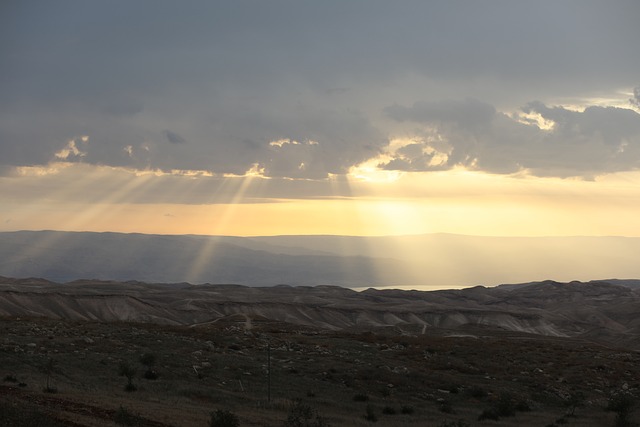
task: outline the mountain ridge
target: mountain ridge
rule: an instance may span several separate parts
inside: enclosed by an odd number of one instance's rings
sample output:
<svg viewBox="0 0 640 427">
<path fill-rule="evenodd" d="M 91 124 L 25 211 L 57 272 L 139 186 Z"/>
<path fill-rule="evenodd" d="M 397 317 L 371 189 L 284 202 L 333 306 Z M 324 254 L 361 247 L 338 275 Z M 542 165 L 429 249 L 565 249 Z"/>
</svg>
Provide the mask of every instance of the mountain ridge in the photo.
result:
<svg viewBox="0 0 640 427">
<path fill-rule="evenodd" d="M 34 279 L 15 279 L 0 277 L 0 317 L 40 317 L 99 322 L 133 322 L 196 326 L 239 315 L 247 319 L 263 319 L 290 324 L 294 327 L 308 327 L 327 330 L 366 330 L 393 329 L 395 334 L 422 334 L 427 329 L 445 329 L 467 334 L 470 328 L 484 327 L 487 331 L 508 331 L 546 336 L 583 338 L 594 342 L 640 350 L 640 319 L 635 315 L 640 309 L 640 290 L 603 281 L 563 283 L 550 281 L 509 287 L 477 287 L 458 290 L 416 291 L 371 288 L 360 292 L 337 286 L 306 287 L 302 286 L 250 287 L 239 285 L 150 284 L 139 282 L 78 281 L 62 284 Z"/>
<path fill-rule="evenodd" d="M 640 277 L 640 265 L 633 254 L 640 253 L 640 237 L 491 237 L 438 234 L 407 236 L 357 237 L 349 236 L 265 236 L 243 237 L 229 236 L 169 235 L 44 231 L 0 232 L 0 275 L 11 277 L 41 277 L 60 282 L 82 279 L 157 282 L 236 283 L 253 286 L 292 285 L 336 285 L 361 288 L 377 286 L 440 288 L 460 288 L 481 284 L 490 286 L 508 283 L 521 283 L 548 277 L 559 281 L 582 280 L 609 277 Z"/>
</svg>

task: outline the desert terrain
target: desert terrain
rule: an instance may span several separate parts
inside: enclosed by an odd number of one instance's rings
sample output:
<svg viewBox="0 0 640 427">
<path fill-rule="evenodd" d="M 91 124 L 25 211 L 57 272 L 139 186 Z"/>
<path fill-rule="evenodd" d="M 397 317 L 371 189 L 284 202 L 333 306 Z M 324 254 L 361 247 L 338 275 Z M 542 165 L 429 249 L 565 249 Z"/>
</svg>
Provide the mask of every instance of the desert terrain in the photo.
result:
<svg viewBox="0 0 640 427">
<path fill-rule="evenodd" d="M 500 287 L 428 292 L 371 289 L 361 292 L 331 286 L 254 288 L 234 285 L 209 285 L 125 283 L 86 280 L 60 284 L 41 279 L 0 279 L 0 363 L 3 380 L 0 389 L 4 425 L 121 426 L 209 426 L 215 411 L 229 411 L 245 426 L 327 425 L 338 426 L 473 426 L 477 425 L 604 426 L 633 421 L 632 407 L 640 390 L 637 318 L 639 299 L 634 282 L 557 283 L 551 281 Z M 121 375 L 126 366 L 134 390 L 127 391 L 128 377 Z"/>
</svg>

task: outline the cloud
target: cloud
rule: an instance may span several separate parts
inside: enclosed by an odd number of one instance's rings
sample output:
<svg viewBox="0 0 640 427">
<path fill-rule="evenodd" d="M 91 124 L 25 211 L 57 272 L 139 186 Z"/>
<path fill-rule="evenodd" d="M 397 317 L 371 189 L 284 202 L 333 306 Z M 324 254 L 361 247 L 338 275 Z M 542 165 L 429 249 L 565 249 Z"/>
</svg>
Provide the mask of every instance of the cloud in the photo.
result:
<svg viewBox="0 0 640 427">
<path fill-rule="evenodd" d="M 348 172 L 351 167 L 388 152 L 389 141 L 401 133 L 422 138 L 421 146 L 401 151 L 383 167 L 413 170 L 434 170 L 460 165 L 505 173 L 530 167 L 559 171 L 566 156 L 558 148 L 532 149 L 525 140 L 544 144 L 551 137 L 524 123 L 525 113 L 517 120 L 503 114 L 538 98 L 551 105 L 557 99 L 606 93 L 637 84 L 640 56 L 631 54 L 640 35 L 634 20 L 640 13 L 639 2 L 626 2 L 614 8 L 603 2 L 496 2 L 494 8 L 475 2 L 408 2 L 401 7 L 387 1 L 267 2 L 191 2 L 187 5 L 161 1 L 74 2 L 63 0 L 34 8 L 17 2 L 0 13 L 0 46 L 4 65 L 0 80 L 0 164 L 11 166 L 45 165 L 55 159 L 144 170 L 205 170 L 213 173 L 241 175 L 256 167 L 270 177 L 317 179 Z M 567 158 L 566 173 L 578 173 L 585 169 L 579 153 Z M 91 135 L 90 146 L 75 142 L 76 153 L 67 143 L 77 135 Z M 630 161 L 614 160 L 608 168 L 629 167 Z M 555 152 L 557 167 L 551 169 L 545 156 Z M 302 143 L 274 146 L 269 143 L 286 139 Z M 607 128 L 607 137 L 631 139 Z M 543 158 L 524 159 L 527 152 Z M 622 149 L 631 150 L 632 140 Z"/>
<path fill-rule="evenodd" d="M 471 169 L 504 174 L 523 172 L 535 175 L 563 177 L 574 176 L 589 178 L 595 175 L 640 168 L 640 114 L 631 109 L 591 106 L 582 111 L 574 111 L 560 106 L 550 107 L 540 102 L 529 102 L 518 114 L 509 115 L 498 111 L 490 105 L 474 100 L 467 100 L 463 102 L 419 102 L 410 107 L 394 105 L 385 109 L 385 113 L 397 122 L 422 125 L 417 130 L 412 127 L 417 142 L 400 147 L 387 154 L 387 159 L 381 161 L 381 168 L 398 170 L 439 170 L 461 166 Z M 539 126 L 532 116 L 539 116 L 541 121 L 550 124 L 549 128 Z"/>
<path fill-rule="evenodd" d="M 89 140 L 89 136 L 82 136 L 68 141 L 68 142 L 62 149 L 55 153 L 55 158 L 59 160 L 66 161 L 71 161 L 78 160 L 86 156 L 87 152 L 85 151 L 86 147 L 82 147 L 87 145 Z"/>
<path fill-rule="evenodd" d="M 169 130 L 163 130 L 162 133 L 164 136 L 170 143 L 175 144 L 182 144 L 186 143 L 186 140 L 182 137 L 176 133 Z"/>
<path fill-rule="evenodd" d="M 629 101 L 630 103 L 638 108 L 640 108 L 640 86 L 636 87 L 635 87 L 633 92 L 633 96 Z"/>
</svg>

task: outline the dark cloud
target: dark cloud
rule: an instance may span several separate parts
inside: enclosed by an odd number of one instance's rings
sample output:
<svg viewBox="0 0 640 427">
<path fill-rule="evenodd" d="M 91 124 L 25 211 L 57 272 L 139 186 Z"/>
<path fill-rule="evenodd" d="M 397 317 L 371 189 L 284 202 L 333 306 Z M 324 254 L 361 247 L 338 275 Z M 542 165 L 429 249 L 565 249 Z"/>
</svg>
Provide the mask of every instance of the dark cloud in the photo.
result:
<svg viewBox="0 0 640 427">
<path fill-rule="evenodd" d="M 191 2 L 185 4 L 161 0 L 82 2 L 64 0 L 33 5 L 14 1 L 0 12 L 0 164 L 15 166 L 48 164 L 78 135 L 88 135 L 91 142 L 76 155 L 83 163 L 168 170 L 186 169 L 239 174 L 256 167 L 271 177 L 319 178 L 347 172 L 350 167 L 380 154 L 397 131 L 412 133 L 407 125 L 433 123 L 448 137 L 449 151 L 432 139 L 420 152 L 407 152 L 384 167 L 427 170 L 461 164 L 504 173 L 544 162 L 544 158 L 525 159 L 527 140 L 542 145 L 550 137 L 502 114 L 535 99 L 549 100 L 564 97 L 583 97 L 637 85 L 640 56 L 630 55 L 640 37 L 634 17 L 640 16 L 640 2 L 623 0 L 612 7 L 606 2 L 587 0 L 524 2 L 403 2 L 402 8 L 392 2 L 373 0 L 306 2 L 275 1 Z M 601 121 L 610 148 L 628 135 Z M 556 156 L 555 162 L 567 161 L 566 170 L 581 170 L 578 153 L 571 157 Z M 597 131 L 573 116 L 566 120 L 576 120 L 586 139 L 594 140 Z M 269 144 L 282 138 L 300 142 L 279 147 Z M 415 103 L 416 99 L 455 99 L 460 101 Z M 629 167 L 618 159 L 609 166 Z M 530 155 L 543 155 L 544 150 L 531 149 Z M 563 114 L 542 109 L 539 114 Z M 617 121 L 621 112 L 608 112 Z"/>
<path fill-rule="evenodd" d="M 396 151 L 393 158 L 381 165 L 386 169 L 411 170 L 434 170 L 459 166 L 495 173 L 513 173 L 524 171 L 541 176 L 581 176 L 587 178 L 596 175 L 618 171 L 640 169 L 640 114 L 630 109 L 592 106 L 582 111 L 573 111 L 563 107 L 550 107 L 540 102 L 533 102 L 524 107 L 520 115 L 509 116 L 476 101 L 467 102 L 419 103 L 411 107 L 392 106 L 384 111 L 396 121 L 408 121 L 423 125 L 420 143 L 408 145 Z M 550 127 L 534 125 L 540 119 Z"/>
<path fill-rule="evenodd" d="M 384 111 L 388 117 L 401 122 L 405 121 L 424 122 L 441 122 L 454 124 L 457 126 L 468 128 L 476 128 L 484 126 L 492 120 L 496 112 L 494 107 L 486 103 L 473 99 L 468 99 L 464 101 L 421 102 L 416 103 L 411 107 L 406 107 L 395 105 L 385 108 Z"/>
<path fill-rule="evenodd" d="M 182 137 L 176 133 L 169 130 L 163 130 L 162 133 L 169 142 L 173 144 L 182 144 L 186 143 L 186 140 Z"/>
</svg>

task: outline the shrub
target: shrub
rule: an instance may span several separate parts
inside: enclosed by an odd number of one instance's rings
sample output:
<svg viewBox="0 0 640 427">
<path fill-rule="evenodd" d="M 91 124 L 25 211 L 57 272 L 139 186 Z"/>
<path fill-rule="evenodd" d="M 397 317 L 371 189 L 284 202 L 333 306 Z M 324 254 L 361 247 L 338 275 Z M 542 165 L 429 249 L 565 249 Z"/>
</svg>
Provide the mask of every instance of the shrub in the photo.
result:
<svg viewBox="0 0 640 427">
<path fill-rule="evenodd" d="M 16 383 L 18 381 L 15 375 L 9 374 L 5 376 L 4 379 L 5 382 L 9 382 Z"/>
<path fill-rule="evenodd" d="M 231 412 L 227 410 L 219 410 L 211 413 L 211 419 L 210 417 L 209 427 L 239 427 L 239 420 L 238 416 Z"/>
<path fill-rule="evenodd" d="M 450 401 L 446 400 L 442 400 L 439 404 L 439 410 L 444 413 L 450 414 L 454 414 L 455 412 L 452 406 Z"/>
<path fill-rule="evenodd" d="M 521 412 L 530 412 L 531 410 L 531 408 L 528 402 L 524 400 L 517 402 L 515 406 L 515 410 Z"/>
<path fill-rule="evenodd" d="M 414 408 L 411 406 L 405 405 L 401 407 L 401 413 L 404 414 L 413 414 L 414 412 Z"/>
<path fill-rule="evenodd" d="M 467 390 L 467 394 L 472 397 L 477 399 L 481 399 L 487 396 L 487 392 L 481 387 L 477 386 L 472 386 Z"/>
<path fill-rule="evenodd" d="M 368 401 L 369 399 L 368 395 L 365 393 L 359 393 L 353 396 L 353 400 L 356 401 L 361 402 Z"/>
<path fill-rule="evenodd" d="M 309 405 L 299 400 L 295 400 L 290 407 L 287 418 L 283 423 L 283 427 L 329 427 L 330 425 L 326 420 L 318 414 L 316 410 Z"/>
<path fill-rule="evenodd" d="M 155 364 L 156 360 L 156 356 L 154 354 L 148 353 L 144 353 L 140 358 L 140 363 L 149 368 L 153 367 Z"/>
<path fill-rule="evenodd" d="M 499 416 L 506 417 L 515 416 L 516 410 L 516 406 L 512 397 L 509 393 L 501 393 L 500 397 L 496 403 L 495 408 Z"/>
<path fill-rule="evenodd" d="M 153 368 L 156 362 L 156 356 L 151 353 L 144 353 L 140 358 L 140 363 L 147 367 L 143 375 L 144 379 L 154 380 L 158 378 L 158 374 Z"/>
<path fill-rule="evenodd" d="M 394 415 L 397 413 L 396 409 L 390 406 L 386 406 L 382 409 L 382 413 L 388 415 Z"/>
<path fill-rule="evenodd" d="M 483 411 L 478 417 L 478 421 L 489 420 L 499 420 L 500 416 L 495 408 L 491 407 L 492 408 L 487 408 L 483 410 Z"/>
<path fill-rule="evenodd" d="M 158 374 L 155 370 L 151 369 L 148 369 L 144 372 L 143 377 L 146 379 L 151 380 L 155 380 L 158 378 Z"/>
<path fill-rule="evenodd" d="M 629 418 L 635 406 L 635 401 L 633 397 L 627 394 L 622 394 L 611 397 L 605 410 L 616 412 L 616 418 L 614 424 L 615 427 L 627 427 L 633 425 Z"/>
<path fill-rule="evenodd" d="M 364 416 L 364 418 L 368 421 L 373 422 L 377 422 L 378 419 L 375 413 L 373 406 L 369 403 L 366 407 L 366 412 Z"/>
</svg>

